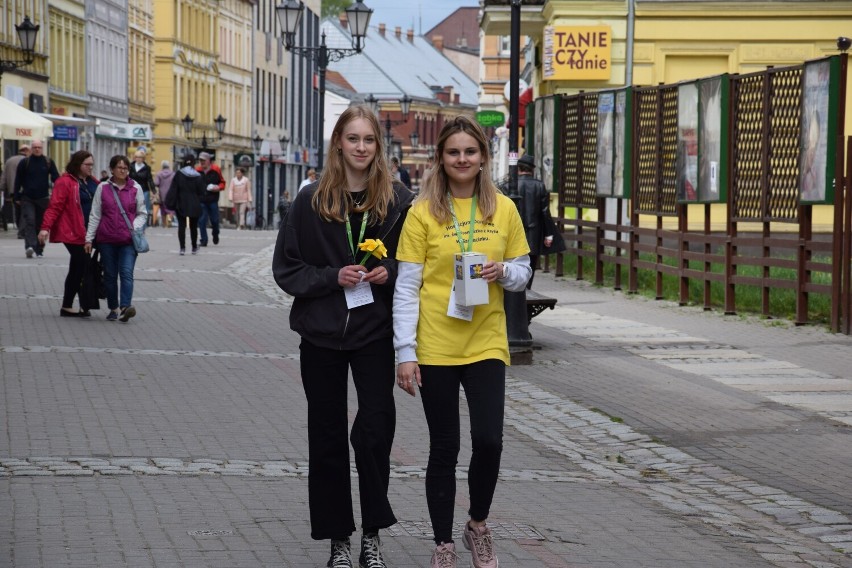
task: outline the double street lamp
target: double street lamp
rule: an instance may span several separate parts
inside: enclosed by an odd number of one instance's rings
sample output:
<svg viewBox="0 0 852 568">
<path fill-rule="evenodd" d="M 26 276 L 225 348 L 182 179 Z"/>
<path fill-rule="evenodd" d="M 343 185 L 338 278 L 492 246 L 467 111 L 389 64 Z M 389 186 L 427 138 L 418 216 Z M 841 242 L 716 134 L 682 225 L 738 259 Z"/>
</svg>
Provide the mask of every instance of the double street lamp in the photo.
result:
<svg viewBox="0 0 852 568">
<path fill-rule="evenodd" d="M 205 130 L 201 138 L 190 138 L 195 120 L 188 114 L 181 120 L 185 135 L 188 140 L 201 144 L 202 149 L 207 150 L 209 142 Z M 220 113 L 214 120 L 215 128 L 218 136 L 217 140 L 221 140 L 224 133 L 226 120 Z"/>
<path fill-rule="evenodd" d="M 255 156 L 255 164 L 257 168 L 255 186 L 256 217 L 259 219 L 263 217 L 263 204 L 262 185 L 259 183 L 260 177 L 259 175 L 262 167 L 260 156 L 264 140 L 258 133 L 252 140 L 252 145 Z M 267 213 L 266 217 L 267 223 L 266 227 L 271 227 L 273 218 L 274 188 L 274 162 L 273 145 L 270 141 L 268 145 L 268 164 L 269 166 L 267 190 Z M 278 139 L 280 146 L 281 152 L 278 156 L 285 156 L 286 162 L 286 148 L 290 138 L 286 135 L 280 135 Z"/>
<path fill-rule="evenodd" d="M 407 123 L 408 121 L 412 99 L 407 94 L 398 100 L 400 106 L 401 120 L 391 120 L 390 113 L 386 112 L 384 122 L 385 132 L 384 136 L 386 145 L 386 151 L 389 157 L 392 155 L 393 135 L 392 130 L 392 126 Z M 381 109 L 381 102 L 370 93 L 365 99 L 365 101 L 373 111 L 377 116 Z M 419 143 L 419 134 L 416 129 L 410 135 L 412 147 L 416 147 Z"/>
<path fill-rule="evenodd" d="M 317 161 L 317 169 L 321 171 L 323 167 L 324 147 L 324 109 L 326 70 L 329 63 L 338 61 L 361 52 L 373 10 L 364 5 L 363 0 L 358 0 L 345 10 L 352 33 L 352 48 L 327 48 L 325 32 L 321 33 L 321 41 L 319 46 L 295 46 L 295 38 L 304 9 L 304 3 L 300 0 L 288 0 L 275 8 L 281 28 L 284 34 L 283 41 L 286 50 L 316 61 L 319 73 L 319 147 Z"/>
<path fill-rule="evenodd" d="M 21 66 L 31 64 L 34 60 L 34 51 L 38 32 L 41 25 L 34 25 L 28 16 L 25 16 L 21 24 L 16 24 L 15 27 L 23 53 L 24 59 L 8 60 L 0 59 L 0 81 L 2 81 L 2 74 L 6 71 L 11 71 L 16 69 Z"/>
</svg>

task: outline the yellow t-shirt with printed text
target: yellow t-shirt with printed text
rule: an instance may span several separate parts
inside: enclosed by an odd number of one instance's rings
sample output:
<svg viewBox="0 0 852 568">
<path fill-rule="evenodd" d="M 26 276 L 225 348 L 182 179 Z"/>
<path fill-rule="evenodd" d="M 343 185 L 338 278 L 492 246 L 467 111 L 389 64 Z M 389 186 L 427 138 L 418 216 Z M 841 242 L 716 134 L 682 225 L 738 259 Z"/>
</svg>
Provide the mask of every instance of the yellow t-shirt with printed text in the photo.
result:
<svg viewBox="0 0 852 568">
<path fill-rule="evenodd" d="M 489 303 L 475 306 L 471 322 L 447 316 L 449 300 L 454 278 L 455 254 L 462 252 L 453 220 L 441 224 L 429 213 L 427 201 L 419 201 L 408 212 L 399 242 L 396 258 L 400 261 L 423 264 L 423 282 L 421 288 L 416 352 L 419 365 L 454 365 L 467 364 L 489 359 L 501 360 L 508 365 L 510 361 L 503 298 L 503 289 L 496 281 L 488 285 Z M 486 223 L 477 207 L 471 251 L 485 254 L 488 260 L 500 262 L 506 259 L 526 255 L 529 251 L 524 228 L 515 204 L 506 196 L 498 194 L 496 211 L 491 221 Z M 469 236 L 471 199 L 453 199 L 453 207 L 458 220 L 462 239 L 467 242 Z"/>
</svg>

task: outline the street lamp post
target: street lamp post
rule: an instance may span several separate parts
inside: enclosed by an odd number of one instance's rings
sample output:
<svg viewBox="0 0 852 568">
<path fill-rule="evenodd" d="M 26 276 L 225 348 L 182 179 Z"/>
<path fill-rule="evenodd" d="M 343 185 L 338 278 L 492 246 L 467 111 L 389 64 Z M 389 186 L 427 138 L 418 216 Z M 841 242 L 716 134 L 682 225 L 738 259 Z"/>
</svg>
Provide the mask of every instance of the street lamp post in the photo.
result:
<svg viewBox="0 0 852 568">
<path fill-rule="evenodd" d="M 262 188 L 259 182 L 261 167 L 259 156 L 262 148 L 263 139 L 257 134 L 252 140 L 252 144 L 256 169 L 255 170 L 255 178 L 254 182 L 255 190 L 255 227 L 251 227 L 252 230 L 256 227 L 258 216 L 263 215 L 262 202 Z"/>
<path fill-rule="evenodd" d="M 517 175 L 519 98 L 518 87 L 520 72 L 519 60 L 520 54 L 520 8 L 522 0 L 511 0 L 510 45 L 510 62 L 509 149 L 509 197 L 518 205 L 521 199 L 517 187 Z M 532 360 L 532 343 L 529 332 L 525 292 L 510 292 L 506 291 L 504 295 L 504 307 L 506 312 L 508 341 L 513 364 L 530 364 Z"/>
<path fill-rule="evenodd" d="M 319 46 L 295 46 L 295 37 L 305 7 L 301 0 L 287 0 L 284 4 L 278 5 L 275 9 L 282 29 L 284 33 L 283 41 L 286 50 L 316 60 L 319 74 L 319 146 L 317 162 L 317 169 L 321 171 L 323 167 L 324 149 L 324 109 L 326 70 L 329 63 L 338 61 L 361 52 L 363 47 L 362 42 L 366 36 L 370 18 L 373 10 L 364 5 L 362 0 L 358 0 L 345 10 L 352 32 L 352 49 L 327 48 L 325 32 L 321 33 L 321 41 Z"/>
<path fill-rule="evenodd" d="M 9 60 L 4 60 L 0 59 L 0 82 L 2 82 L 2 74 L 6 71 L 14 70 L 21 66 L 31 64 L 34 60 L 34 51 L 38 32 L 41 25 L 34 25 L 28 16 L 25 16 L 21 24 L 16 24 L 15 27 L 24 56 L 23 59 Z"/>
<path fill-rule="evenodd" d="M 207 150 L 209 142 L 205 130 L 201 138 L 194 138 L 190 137 L 195 121 L 188 113 L 181 121 L 187 140 L 193 142 L 200 143 L 203 150 Z M 215 128 L 218 136 L 217 140 L 221 140 L 223 136 L 227 119 L 220 114 L 214 119 Z"/>
<path fill-rule="evenodd" d="M 407 123 L 408 121 L 412 100 L 407 94 L 397 101 L 400 103 L 401 120 L 391 120 L 390 113 L 386 112 L 384 124 L 385 130 L 384 138 L 386 143 L 386 152 L 389 158 L 392 154 L 393 137 L 392 126 Z M 381 109 L 381 102 L 370 93 L 364 100 L 378 116 Z M 419 135 L 415 136 L 416 130 L 411 135 L 412 146 L 416 146 L 416 141 L 419 141 Z"/>
</svg>

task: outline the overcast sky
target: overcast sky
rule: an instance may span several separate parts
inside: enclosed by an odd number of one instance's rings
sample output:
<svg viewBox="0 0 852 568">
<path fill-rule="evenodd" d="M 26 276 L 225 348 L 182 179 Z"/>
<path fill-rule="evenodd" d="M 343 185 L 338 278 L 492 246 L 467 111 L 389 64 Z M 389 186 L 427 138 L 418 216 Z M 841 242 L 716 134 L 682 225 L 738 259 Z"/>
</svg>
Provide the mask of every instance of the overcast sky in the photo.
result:
<svg viewBox="0 0 852 568">
<path fill-rule="evenodd" d="M 395 26 L 400 26 L 403 30 L 414 29 L 416 34 L 425 33 L 460 7 L 479 7 L 479 0 L 364 0 L 364 4 L 374 10 L 371 19 L 371 26 L 376 26 L 381 23 L 385 23 L 389 29 L 393 30 Z"/>
</svg>

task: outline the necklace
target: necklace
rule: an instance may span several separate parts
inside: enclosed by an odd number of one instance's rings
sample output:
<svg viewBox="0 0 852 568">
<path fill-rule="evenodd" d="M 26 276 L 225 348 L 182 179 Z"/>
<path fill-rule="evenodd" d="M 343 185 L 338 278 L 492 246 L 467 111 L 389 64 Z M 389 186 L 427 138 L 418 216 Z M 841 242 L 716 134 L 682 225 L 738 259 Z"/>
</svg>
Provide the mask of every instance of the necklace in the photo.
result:
<svg viewBox="0 0 852 568">
<path fill-rule="evenodd" d="M 355 205 L 359 207 L 363 205 L 366 200 L 366 193 L 367 195 L 366 189 L 358 192 L 349 192 L 352 199 Z"/>
</svg>

